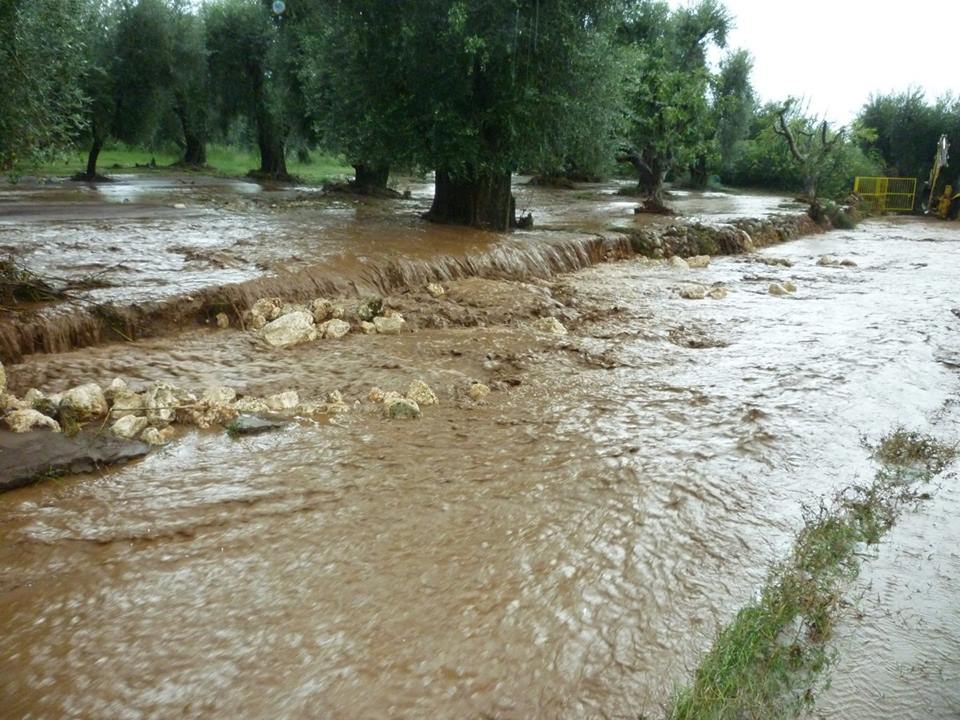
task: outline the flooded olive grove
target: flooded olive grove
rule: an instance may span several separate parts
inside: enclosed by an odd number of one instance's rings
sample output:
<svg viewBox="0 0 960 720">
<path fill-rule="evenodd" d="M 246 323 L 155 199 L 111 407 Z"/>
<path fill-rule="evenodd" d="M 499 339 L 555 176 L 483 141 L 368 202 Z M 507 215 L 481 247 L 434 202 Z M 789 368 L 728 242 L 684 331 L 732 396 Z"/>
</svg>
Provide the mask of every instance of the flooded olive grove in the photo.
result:
<svg viewBox="0 0 960 720">
<path fill-rule="evenodd" d="M 679 193 L 672 201 L 685 220 L 636 215 L 611 182 L 562 191 L 517 184 L 517 206 L 534 212 L 536 229 L 500 234 L 423 222 L 433 186 L 411 179 L 407 199 L 366 199 L 192 176 L 129 178 L 98 186 L 24 185 L 0 191 L 0 248 L 21 264 L 76 283 L 68 299 L 0 320 L 8 392 L 45 398 L 91 382 L 106 388 L 118 377 L 136 394 L 162 382 L 196 396 L 222 386 L 242 398 L 268 398 L 294 390 L 299 402 L 272 414 L 284 424 L 264 435 L 227 434 L 222 423 L 179 424 L 170 441 L 129 464 L 49 479 L 0 495 L 0 706 L 9 717 L 661 718 L 721 628 L 759 591 L 770 567 L 788 551 L 805 506 L 874 473 L 869 444 L 898 426 L 960 441 L 957 230 L 935 220 L 887 217 L 691 265 L 642 257 L 629 239 L 631 231 L 676 222 L 725 223 L 798 211 L 776 195 Z M 960 710 L 960 523 L 960 493 L 952 466 L 879 546 L 863 547 L 864 567 L 848 591 L 832 646 L 838 655 L 813 712 L 822 718 L 955 718 Z M 296 304 L 320 297 L 345 307 L 349 333 L 276 348 L 249 324 L 255 300 L 275 296 Z M 417 380 L 430 387 L 414 421 L 384 416 L 383 393 L 404 393 Z M 398 333 L 365 330 L 348 309 L 372 295 L 382 300 L 381 316 L 404 319 Z M 107 433 L 112 419 L 84 423 L 82 433 Z"/>
</svg>

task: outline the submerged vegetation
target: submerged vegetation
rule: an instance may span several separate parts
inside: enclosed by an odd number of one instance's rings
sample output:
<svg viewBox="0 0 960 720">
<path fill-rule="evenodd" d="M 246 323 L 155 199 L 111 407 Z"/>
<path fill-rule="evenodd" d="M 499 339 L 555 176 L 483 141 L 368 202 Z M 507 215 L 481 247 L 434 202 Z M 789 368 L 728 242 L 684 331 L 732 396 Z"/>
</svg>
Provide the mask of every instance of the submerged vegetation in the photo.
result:
<svg viewBox="0 0 960 720">
<path fill-rule="evenodd" d="M 677 694 L 669 714 L 670 720 L 737 720 L 741 718 L 792 718 L 813 704 L 834 656 L 828 646 L 848 582 L 859 572 L 859 550 L 863 545 L 876 544 L 895 523 L 904 505 L 929 496 L 920 489 L 955 458 L 957 449 L 926 435 L 900 429 L 883 438 L 871 452 L 880 464 L 872 482 L 845 488 L 828 503 L 805 509 L 803 527 L 798 531 L 790 556 L 773 568 L 755 600 L 740 610 L 732 622 L 721 631 L 696 670 L 692 683 Z"/>
</svg>

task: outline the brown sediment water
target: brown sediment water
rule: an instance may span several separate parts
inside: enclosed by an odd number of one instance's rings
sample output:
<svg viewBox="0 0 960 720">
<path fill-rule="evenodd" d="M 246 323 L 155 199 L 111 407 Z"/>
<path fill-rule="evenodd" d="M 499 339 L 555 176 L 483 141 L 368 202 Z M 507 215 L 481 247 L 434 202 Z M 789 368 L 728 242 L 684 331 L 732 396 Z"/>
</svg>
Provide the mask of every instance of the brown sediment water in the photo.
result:
<svg viewBox="0 0 960 720">
<path fill-rule="evenodd" d="M 616 233 L 667 219 L 633 215 L 634 200 L 616 195 L 620 184 L 595 184 L 576 192 L 517 185 L 518 204 L 536 210 L 537 230 L 503 235 L 428 223 L 419 218 L 428 209 L 432 185 L 409 182 L 410 199 L 390 201 L 322 194 L 306 188 L 264 190 L 255 183 L 189 176 L 168 178 L 119 176 L 116 182 L 98 185 L 34 186 L 0 192 L 0 254 L 10 255 L 22 266 L 65 281 L 92 282 L 90 288 L 71 291 L 71 300 L 30 313 L 0 315 L 0 359 L 10 362 L 35 352 L 59 352 L 108 341 L 153 336 L 191 327 L 223 311 L 236 316 L 260 296 L 279 295 L 294 301 L 321 295 L 384 292 L 429 281 L 474 276 L 526 279 L 575 270 L 603 259 L 623 257 L 631 250 L 627 239 Z M 675 203 L 684 213 L 723 221 L 739 216 L 763 217 L 791 206 L 780 197 L 679 192 Z"/>
<path fill-rule="evenodd" d="M 191 432 L 136 464 L 118 470 L 46 483 L 0 496 L 0 704 L 11 717 L 424 717 L 571 718 L 660 716 L 674 686 L 686 679 L 715 632 L 759 587 L 769 563 L 786 550 L 802 504 L 873 472 L 862 438 L 875 439 L 898 424 L 957 439 L 950 402 L 957 397 L 958 319 L 951 313 L 960 261 L 951 226 L 919 221 L 870 221 L 858 230 L 808 237 L 758 254 L 789 259 L 793 267 L 762 264 L 755 256 L 719 258 L 704 270 L 681 270 L 628 259 L 545 280 L 451 280 L 446 302 L 466 308 L 477 326 L 427 327 L 396 337 L 359 335 L 282 350 L 266 348 L 247 332 L 206 330 L 29 358 L 7 370 L 12 388 L 58 389 L 121 375 L 138 388 L 160 379 L 193 389 L 220 382 L 257 396 L 296 387 L 307 398 L 338 389 L 354 409 L 322 423 L 303 421 L 273 434 L 233 440 L 218 432 Z M 931 677 L 956 677 L 960 621 L 949 605 L 959 588 L 960 560 L 948 549 L 938 555 L 933 575 L 922 561 L 896 566 L 896 572 L 940 584 L 927 597 L 940 629 L 897 633 L 897 657 L 920 657 Z M 923 704 L 857 703 L 855 678 L 841 663 L 832 707 L 843 717 L 952 718 L 958 688 L 922 685 Z M 416 422 L 389 422 L 364 398 L 372 385 L 401 390 L 414 378 L 426 379 L 441 399 Z M 893 620 L 869 607 L 844 644 L 844 654 L 858 653 L 857 634 L 879 643 Z M 676 288 L 692 282 L 729 288 L 724 300 L 683 301 Z M 561 316 L 572 331 L 564 338 L 535 332 L 529 322 L 544 313 Z M 952 538 L 951 493 L 935 495 L 927 510 Z M 495 388 L 486 405 L 463 402 L 457 391 L 474 378 Z M 428 299 L 390 297 L 415 321 L 433 315 Z M 857 267 L 821 267 L 816 258 L 828 254 L 853 259 Z M 790 280 L 799 288 L 788 298 L 769 295 L 768 284 Z M 879 673 L 891 694 L 913 678 Z M 942 653 L 928 650 L 934 634 L 945 638 Z"/>
</svg>

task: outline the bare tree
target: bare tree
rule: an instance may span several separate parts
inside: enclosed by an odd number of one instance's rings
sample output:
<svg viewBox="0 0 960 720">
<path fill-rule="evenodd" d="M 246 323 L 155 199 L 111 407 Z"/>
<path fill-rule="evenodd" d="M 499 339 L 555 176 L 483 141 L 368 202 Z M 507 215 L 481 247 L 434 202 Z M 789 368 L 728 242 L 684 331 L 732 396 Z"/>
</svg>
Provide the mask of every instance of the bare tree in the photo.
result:
<svg viewBox="0 0 960 720">
<path fill-rule="evenodd" d="M 808 118 L 798 112 L 792 120 L 789 116 L 794 101 L 790 100 L 778 111 L 774 131 L 786 140 L 791 154 L 801 166 L 804 179 L 803 196 L 812 204 L 816 203 L 818 186 L 821 175 L 825 168 L 828 157 L 842 142 L 846 132 L 844 127 L 832 133 L 827 121 Z"/>
</svg>

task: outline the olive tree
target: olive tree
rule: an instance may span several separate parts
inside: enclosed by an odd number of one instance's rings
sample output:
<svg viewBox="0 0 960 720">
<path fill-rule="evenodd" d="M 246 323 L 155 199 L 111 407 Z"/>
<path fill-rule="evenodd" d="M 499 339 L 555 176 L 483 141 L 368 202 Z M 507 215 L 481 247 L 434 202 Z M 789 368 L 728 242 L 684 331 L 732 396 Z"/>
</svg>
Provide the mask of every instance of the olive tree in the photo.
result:
<svg viewBox="0 0 960 720">
<path fill-rule="evenodd" d="M 0 170 L 7 171 L 47 159 L 67 146 L 84 125 L 86 101 L 80 83 L 86 66 L 86 52 L 83 20 L 87 12 L 87 2 L 83 0 L 4 0 L 0 5 L 0 138 Z"/>
</svg>

